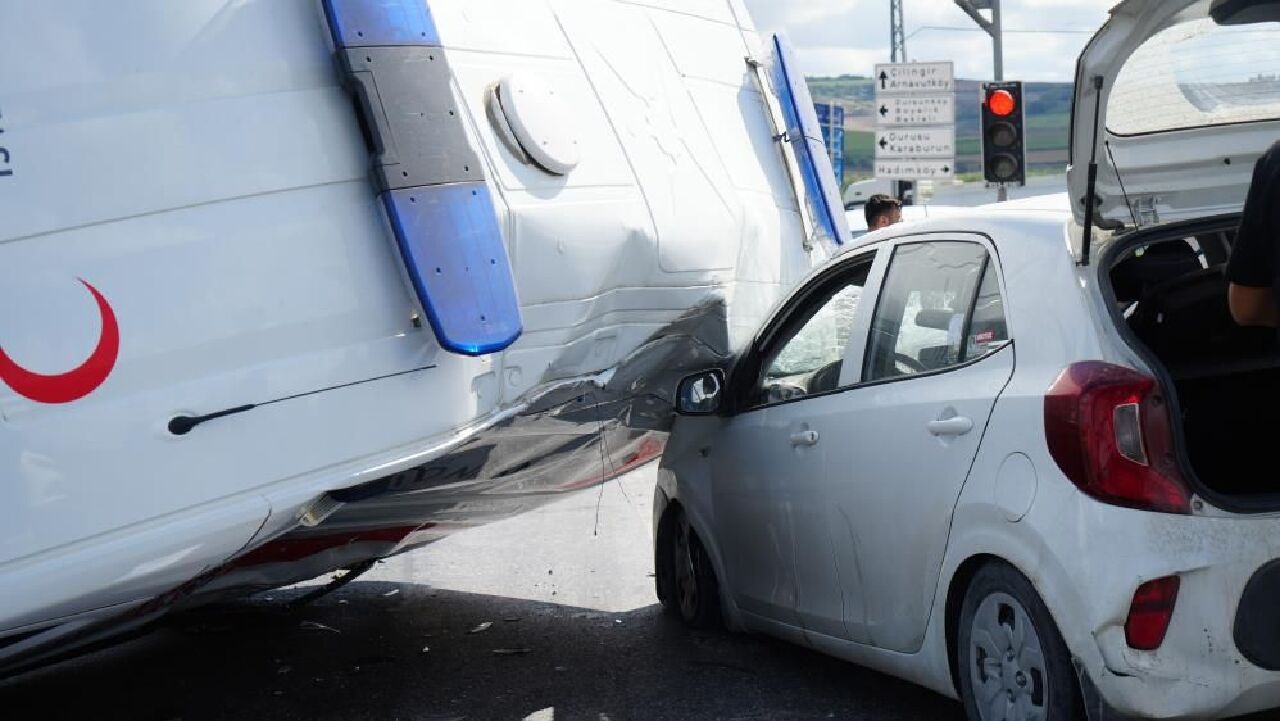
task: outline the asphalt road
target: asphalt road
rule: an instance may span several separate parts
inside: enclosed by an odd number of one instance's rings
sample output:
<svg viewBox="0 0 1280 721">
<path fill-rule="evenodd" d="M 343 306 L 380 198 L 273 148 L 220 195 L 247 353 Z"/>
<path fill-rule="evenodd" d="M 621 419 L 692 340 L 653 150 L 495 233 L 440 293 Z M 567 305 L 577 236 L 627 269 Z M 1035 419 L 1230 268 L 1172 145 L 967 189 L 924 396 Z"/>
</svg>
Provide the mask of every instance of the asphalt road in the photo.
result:
<svg viewBox="0 0 1280 721">
<path fill-rule="evenodd" d="M 191 721 L 202 720 L 273 721 L 620 720 L 629 719 L 691 721 L 717 719 L 798 721 L 812 719 L 958 721 L 964 717 L 958 704 L 910 685 L 785 643 L 722 632 L 692 633 L 662 614 L 653 593 L 649 534 L 653 465 L 598 489 L 590 489 L 515 519 L 460 533 L 432 546 L 387 561 L 356 582 L 296 613 L 285 609 L 285 602 L 306 589 L 287 589 L 177 617 L 138 640 L 0 684 L 0 718 L 9 721 Z"/>
</svg>

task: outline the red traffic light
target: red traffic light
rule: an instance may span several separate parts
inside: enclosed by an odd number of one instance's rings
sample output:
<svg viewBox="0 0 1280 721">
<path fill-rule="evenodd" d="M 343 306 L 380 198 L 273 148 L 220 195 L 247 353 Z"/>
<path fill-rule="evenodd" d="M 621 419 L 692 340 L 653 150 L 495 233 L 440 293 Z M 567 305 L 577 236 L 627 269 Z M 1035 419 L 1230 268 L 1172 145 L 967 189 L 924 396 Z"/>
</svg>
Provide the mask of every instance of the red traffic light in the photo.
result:
<svg viewBox="0 0 1280 721">
<path fill-rule="evenodd" d="M 1006 90 L 1000 89 L 990 93 L 987 99 L 987 106 L 990 112 L 997 116 L 1004 117 L 1013 114 L 1017 107 L 1017 102 L 1012 93 Z"/>
</svg>

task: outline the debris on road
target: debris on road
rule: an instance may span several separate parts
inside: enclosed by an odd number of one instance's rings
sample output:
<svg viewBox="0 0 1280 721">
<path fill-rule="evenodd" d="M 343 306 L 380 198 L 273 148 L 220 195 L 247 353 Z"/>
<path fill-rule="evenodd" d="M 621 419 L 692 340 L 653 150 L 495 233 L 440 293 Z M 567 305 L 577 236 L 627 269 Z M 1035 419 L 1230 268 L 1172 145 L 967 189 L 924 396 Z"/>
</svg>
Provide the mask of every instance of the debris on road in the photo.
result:
<svg viewBox="0 0 1280 721">
<path fill-rule="evenodd" d="M 531 648 L 501 648 L 497 649 L 493 649 L 493 654 L 500 656 L 508 656 L 525 655 L 531 652 Z"/>
<path fill-rule="evenodd" d="M 334 633 L 341 633 L 341 631 L 337 629 L 318 622 L 310 621 L 301 621 L 300 628 L 307 630 L 311 630 L 326 631 Z"/>
<path fill-rule="evenodd" d="M 469 634 L 474 634 L 483 632 L 488 630 L 494 624 L 490 621 L 486 621 L 479 624 L 475 627 L 468 631 Z"/>
<path fill-rule="evenodd" d="M 393 589 L 383 594 L 384 597 L 388 597 L 396 595 L 400 593 L 400 589 L 396 588 L 398 589 Z"/>
</svg>

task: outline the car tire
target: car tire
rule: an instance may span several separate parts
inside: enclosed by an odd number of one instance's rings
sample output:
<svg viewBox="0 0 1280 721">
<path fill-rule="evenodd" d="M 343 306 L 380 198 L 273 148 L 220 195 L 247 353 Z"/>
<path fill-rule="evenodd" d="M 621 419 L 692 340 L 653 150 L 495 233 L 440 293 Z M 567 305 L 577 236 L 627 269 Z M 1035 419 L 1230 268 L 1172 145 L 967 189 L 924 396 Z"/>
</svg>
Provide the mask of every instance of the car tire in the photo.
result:
<svg viewBox="0 0 1280 721">
<path fill-rule="evenodd" d="M 957 644 L 955 650 L 960 693 L 969 721 L 1002 721 L 1015 718 L 1021 721 L 1073 721 L 1084 718 L 1079 686 L 1069 652 L 1053 619 L 1031 583 L 1014 568 L 1004 563 L 991 563 L 980 569 L 969 584 L 960 613 Z"/>
<path fill-rule="evenodd" d="M 719 628 L 722 622 L 718 582 L 709 558 L 701 541 L 681 509 L 673 508 L 663 516 L 655 541 L 655 579 L 658 596 L 666 613 L 679 618 L 688 626 L 699 629 Z"/>
</svg>

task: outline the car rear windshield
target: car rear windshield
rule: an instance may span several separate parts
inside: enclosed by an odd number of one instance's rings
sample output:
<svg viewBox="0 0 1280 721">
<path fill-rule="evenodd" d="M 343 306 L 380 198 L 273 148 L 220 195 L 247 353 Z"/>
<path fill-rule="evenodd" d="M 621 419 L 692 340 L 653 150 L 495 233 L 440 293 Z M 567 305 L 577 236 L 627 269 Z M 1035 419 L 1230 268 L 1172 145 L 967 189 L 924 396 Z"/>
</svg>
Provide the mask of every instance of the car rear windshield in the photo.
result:
<svg viewBox="0 0 1280 721">
<path fill-rule="evenodd" d="M 1179 23 L 1152 36 L 1134 52 L 1118 73 L 1107 107 L 1107 128 L 1113 135 L 1131 135 L 1280 118 L 1280 22 L 1223 27 L 1208 18 Z"/>
</svg>

